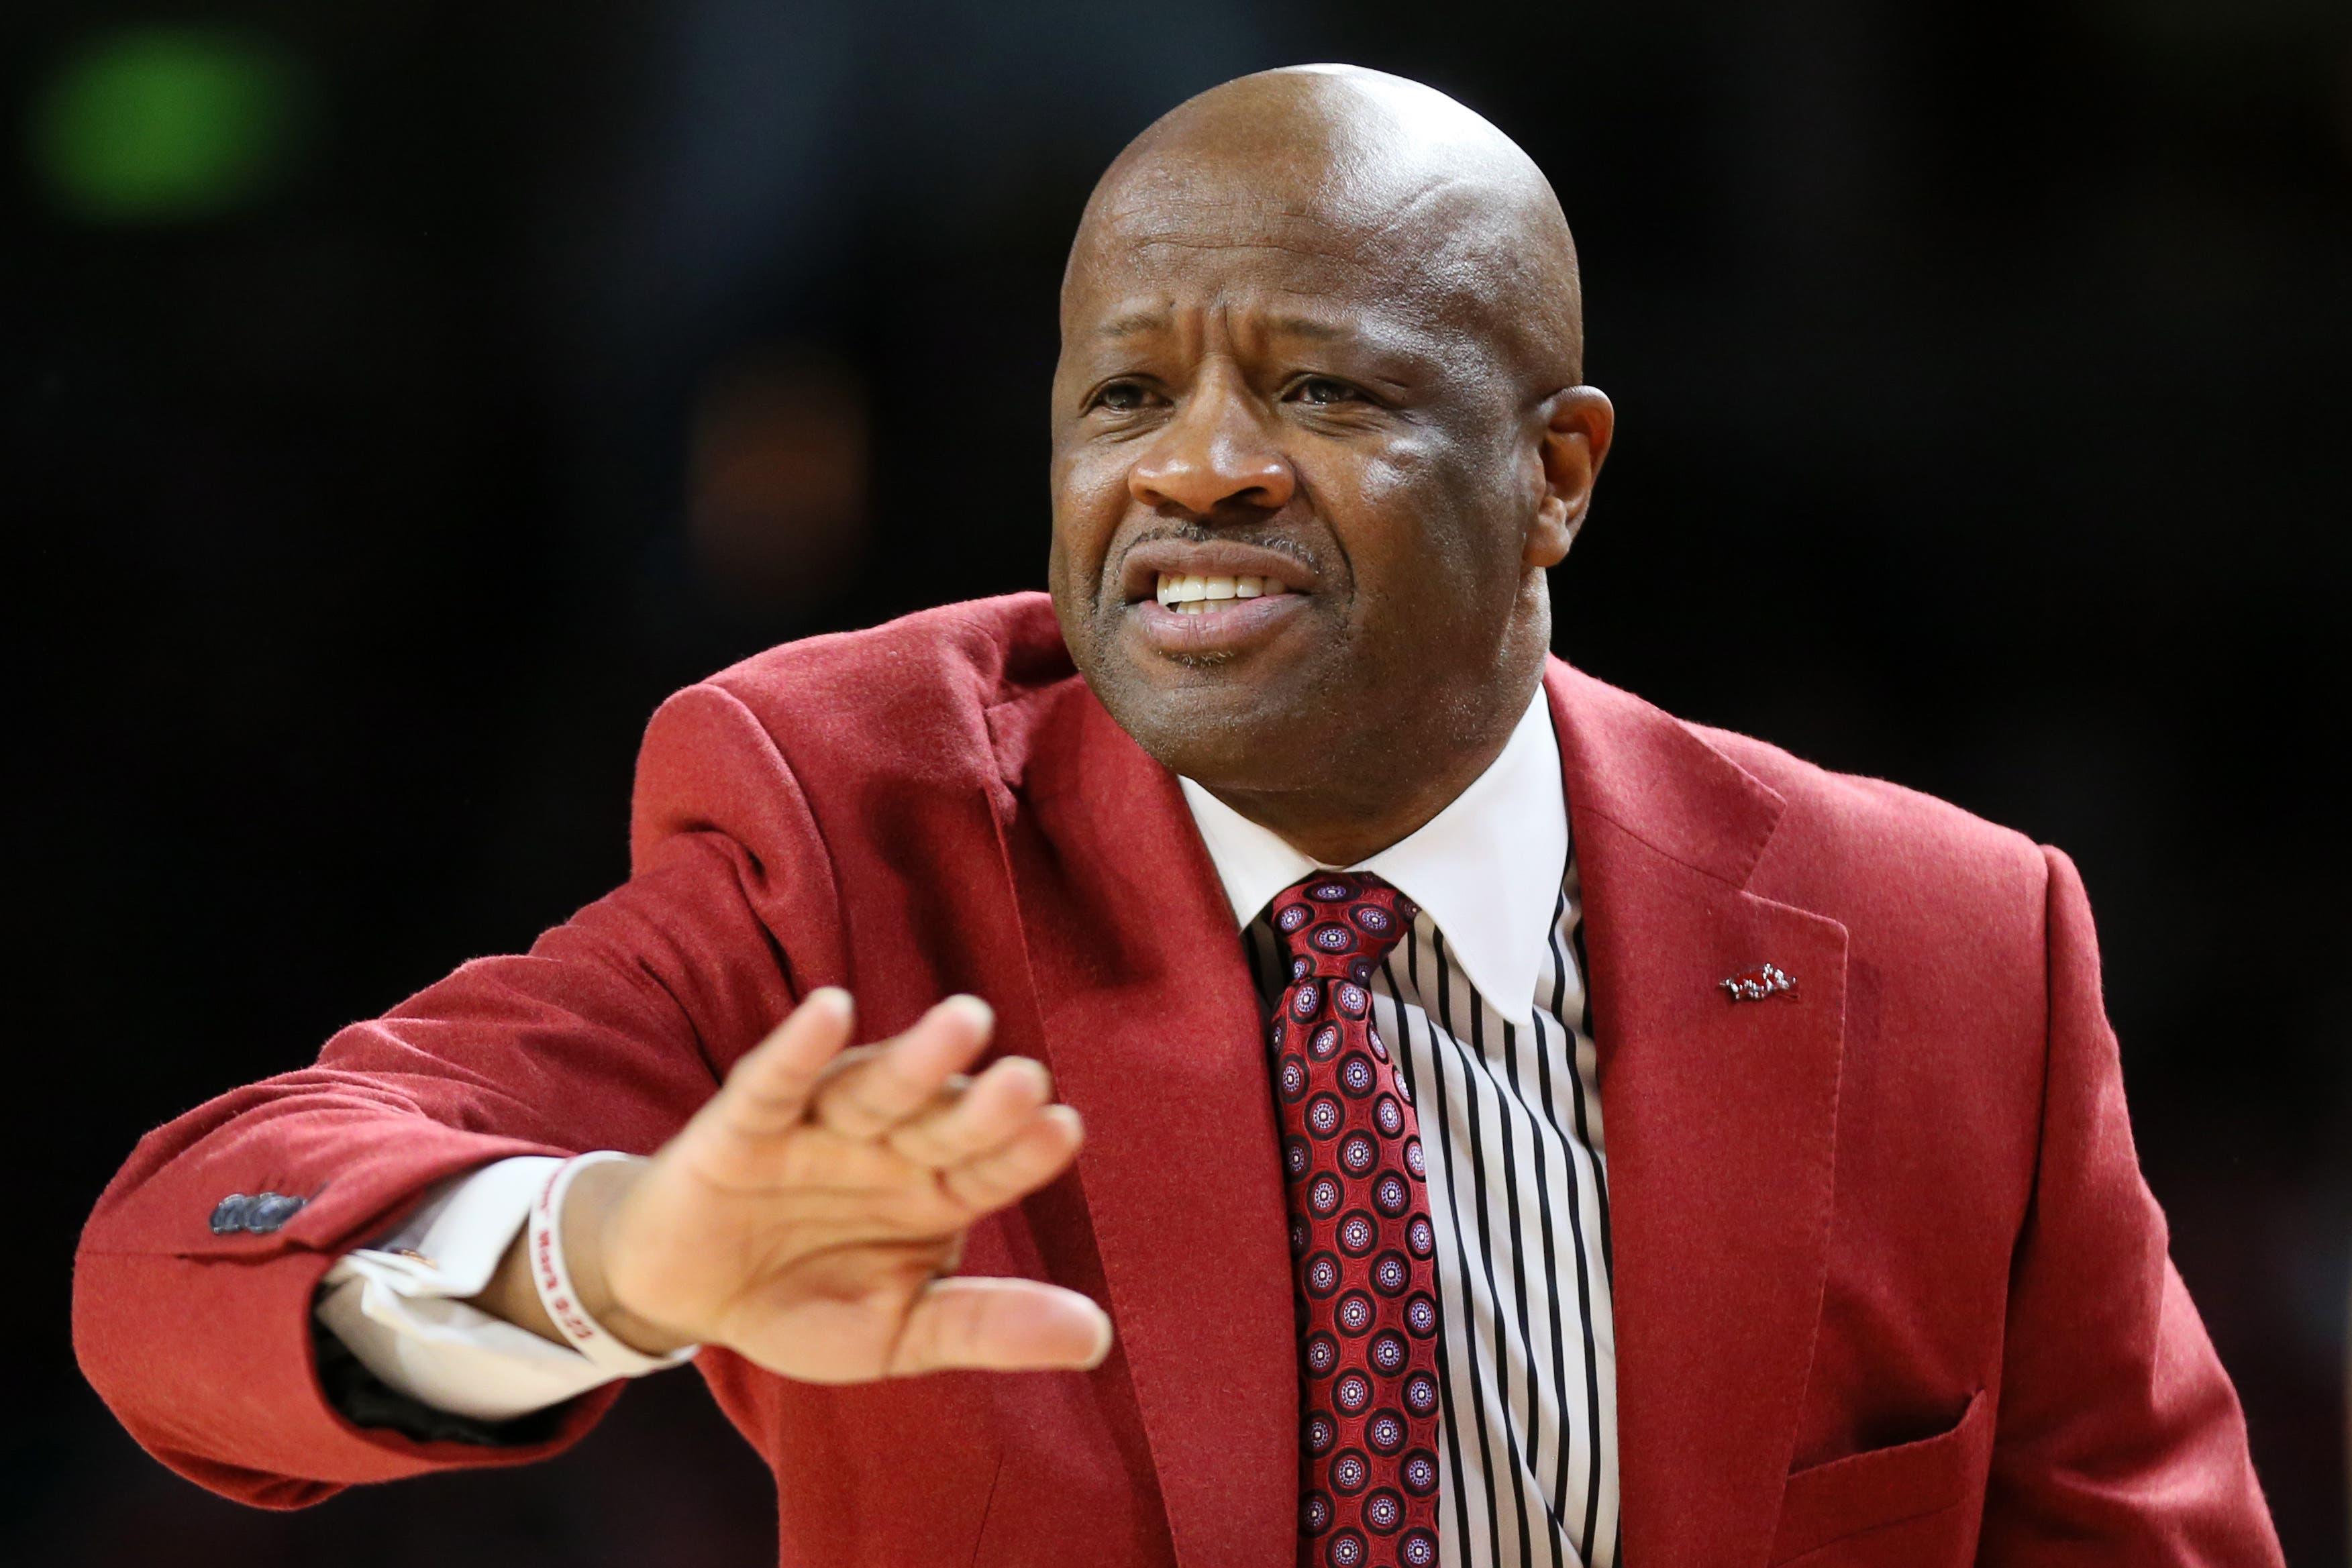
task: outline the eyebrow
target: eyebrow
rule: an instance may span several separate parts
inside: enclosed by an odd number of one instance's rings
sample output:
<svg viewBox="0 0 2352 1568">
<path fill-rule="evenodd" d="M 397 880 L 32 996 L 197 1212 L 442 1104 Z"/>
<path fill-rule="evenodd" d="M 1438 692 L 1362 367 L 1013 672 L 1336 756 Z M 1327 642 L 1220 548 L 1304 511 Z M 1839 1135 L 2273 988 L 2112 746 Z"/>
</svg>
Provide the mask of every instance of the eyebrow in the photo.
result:
<svg viewBox="0 0 2352 1568">
<path fill-rule="evenodd" d="M 1140 335 L 1164 324 L 1167 319 L 1166 313 L 1153 310 L 1140 310 L 1128 313 L 1103 323 L 1097 328 L 1095 335 L 1099 338 L 1121 339 Z"/>
</svg>

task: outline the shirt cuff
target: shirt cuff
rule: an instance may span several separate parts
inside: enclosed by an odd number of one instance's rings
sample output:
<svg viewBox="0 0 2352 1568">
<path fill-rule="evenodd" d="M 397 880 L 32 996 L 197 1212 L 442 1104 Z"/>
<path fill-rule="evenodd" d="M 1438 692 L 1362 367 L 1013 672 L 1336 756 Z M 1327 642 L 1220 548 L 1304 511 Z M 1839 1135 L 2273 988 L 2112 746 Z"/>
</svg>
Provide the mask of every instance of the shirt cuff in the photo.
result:
<svg viewBox="0 0 2352 1568">
<path fill-rule="evenodd" d="M 434 1408 L 483 1421 L 502 1421 L 562 1403 L 613 1379 L 614 1375 L 576 1352 L 467 1304 L 487 1284 L 527 1217 L 533 1198 L 560 1161 L 541 1155 L 500 1160 L 444 1185 L 400 1227 L 366 1248 L 345 1254 L 325 1276 L 313 1310 L 318 1322 L 389 1387 Z M 677 1364 L 691 1355 L 691 1349 L 659 1360 L 658 1368 Z"/>
</svg>

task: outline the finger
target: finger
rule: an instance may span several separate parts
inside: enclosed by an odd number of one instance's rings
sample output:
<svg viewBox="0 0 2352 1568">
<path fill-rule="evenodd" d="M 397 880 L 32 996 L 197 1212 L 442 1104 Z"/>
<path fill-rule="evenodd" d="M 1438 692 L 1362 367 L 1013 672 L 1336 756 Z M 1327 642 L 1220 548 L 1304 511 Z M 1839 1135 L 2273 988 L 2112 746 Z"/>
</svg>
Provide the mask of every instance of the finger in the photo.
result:
<svg viewBox="0 0 2352 1568">
<path fill-rule="evenodd" d="M 1028 1058 L 1003 1058 L 992 1065 L 961 1092 L 936 1096 L 925 1107 L 890 1130 L 887 1139 L 893 1150 L 912 1162 L 941 1170 L 997 1148 L 1017 1134 L 1052 1097 L 1051 1077 L 1041 1064 Z"/>
<path fill-rule="evenodd" d="M 940 1180 L 950 1196 L 980 1216 L 1008 1206 L 1047 1184 L 1066 1169 L 1083 1143 L 1083 1124 L 1076 1109 L 1057 1103 L 1045 1108 L 1013 1139 L 998 1148 L 941 1173 Z"/>
<path fill-rule="evenodd" d="M 854 1026 L 854 1008 L 847 991 L 827 986 L 813 992 L 762 1042 L 737 1062 L 719 1092 L 695 1119 L 751 1136 L 769 1136 L 787 1130 L 804 1119 L 810 1097 L 827 1066 L 847 1045 Z"/>
<path fill-rule="evenodd" d="M 1111 1348 L 1112 1328 L 1108 1316 L 1094 1301 L 1075 1291 L 1036 1281 L 973 1277 L 948 1277 L 934 1281 L 915 1300 L 895 1347 L 889 1372 L 902 1375 L 954 1368 L 1005 1371 L 1090 1368 L 1099 1364 Z"/>
<path fill-rule="evenodd" d="M 832 1130 L 849 1137 L 872 1138 L 919 1111 L 984 1050 L 992 1029 L 993 1012 L 976 997 L 960 995 L 947 998 L 929 1010 L 913 1027 L 866 1059 L 826 1077 L 812 1096 L 814 1117 Z"/>
<path fill-rule="evenodd" d="M 898 1042 L 894 1041 L 852 1046 L 839 1053 L 827 1065 L 812 1092 L 812 1102 L 821 1099 L 829 1092 L 835 1081 L 866 1070 Z M 913 1113 L 919 1116 L 934 1105 L 940 1105 L 962 1091 L 971 1082 L 967 1074 L 956 1072 L 949 1075 L 925 1105 Z"/>
</svg>

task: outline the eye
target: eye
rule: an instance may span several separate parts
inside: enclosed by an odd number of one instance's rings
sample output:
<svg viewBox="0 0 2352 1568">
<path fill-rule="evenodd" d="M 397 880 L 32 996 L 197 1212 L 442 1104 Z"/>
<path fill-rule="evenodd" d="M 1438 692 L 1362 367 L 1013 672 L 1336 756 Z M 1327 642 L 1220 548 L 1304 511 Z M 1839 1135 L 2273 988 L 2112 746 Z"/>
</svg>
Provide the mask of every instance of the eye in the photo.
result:
<svg viewBox="0 0 2352 1568">
<path fill-rule="evenodd" d="M 1290 400 L 1317 406 L 1329 406 L 1366 401 L 1363 393 L 1349 383 L 1328 376 L 1309 375 L 1294 383 L 1288 394 Z"/>
<path fill-rule="evenodd" d="M 1157 401 L 1155 393 L 1141 382 L 1121 378 L 1107 383 L 1097 391 L 1089 402 L 1088 409 L 1100 408 L 1110 412 L 1123 413 L 1139 412 L 1150 406 Z"/>
</svg>

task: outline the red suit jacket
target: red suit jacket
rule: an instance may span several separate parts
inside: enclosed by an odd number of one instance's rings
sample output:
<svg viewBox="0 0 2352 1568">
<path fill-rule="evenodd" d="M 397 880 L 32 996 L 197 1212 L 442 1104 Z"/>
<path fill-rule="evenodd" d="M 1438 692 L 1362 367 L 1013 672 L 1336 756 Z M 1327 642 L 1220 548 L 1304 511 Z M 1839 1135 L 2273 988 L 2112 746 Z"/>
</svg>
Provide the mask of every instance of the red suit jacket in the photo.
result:
<svg viewBox="0 0 2352 1568">
<path fill-rule="evenodd" d="M 950 1375 L 847 1389 L 790 1384 L 717 1350 L 698 1361 L 719 1403 L 777 1474 L 783 1560 L 795 1564 L 1180 1563 L 1185 1568 L 1283 1568 L 1295 1559 L 1297 1380 L 1283 1194 L 1256 1001 L 1224 896 L 1172 779 L 1117 727 L 1075 673 L 1041 594 L 952 606 L 868 632 L 781 647 L 674 696 L 651 721 L 635 788 L 631 880 L 519 956 L 485 958 L 328 1044 L 316 1066 L 230 1092 L 147 1136 L 99 1204 L 78 1258 L 75 1334 L 85 1372 L 136 1437 L 163 1462 L 225 1495 L 275 1508 L 441 1467 L 529 1462 L 581 1436 L 614 1392 L 577 1401 L 544 1445 L 492 1448 L 354 1427 L 325 1402 L 313 1360 L 310 1305 L 321 1273 L 440 1178 L 507 1155 L 657 1147 L 792 1003 L 819 983 L 850 987 L 875 1037 L 959 988 L 994 1004 L 1002 1050 L 1043 1059 L 1090 1131 L 1075 1172 L 971 1235 L 966 1269 L 1058 1280 L 1107 1303 L 1119 1338 L 1093 1374 Z M 1759 742 L 1687 725 L 1554 661 L 1547 673 L 1583 890 L 1612 1189 L 1624 1541 L 1648 1566 L 2276 1563 L 2235 1396 L 2166 1252 L 2165 1223 L 2138 1175 L 2084 893 L 2065 858 L 1899 787 L 1827 773 Z M 206 1220 L 224 1194 L 310 1195 L 277 1233 L 213 1235 Z M 1797 977 L 1795 997 L 1734 1004 L 1717 982 L 1767 961 Z"/>
</svg>

